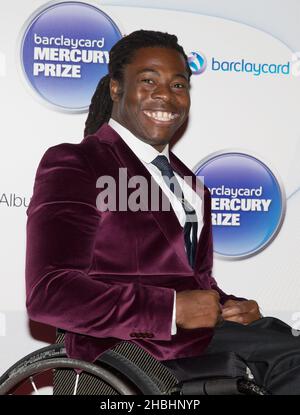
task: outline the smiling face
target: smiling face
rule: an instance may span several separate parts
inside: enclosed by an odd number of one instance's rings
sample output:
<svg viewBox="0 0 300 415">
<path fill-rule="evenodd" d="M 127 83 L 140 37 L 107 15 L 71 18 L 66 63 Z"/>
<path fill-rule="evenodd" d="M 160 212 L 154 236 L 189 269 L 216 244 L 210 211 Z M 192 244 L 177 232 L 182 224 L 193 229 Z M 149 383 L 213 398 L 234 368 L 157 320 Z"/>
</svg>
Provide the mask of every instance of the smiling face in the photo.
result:
<svg viewBox="0 0 300 415">
<path fill-rule="evenodd" d="M 123 79 L 121 84 L 116 80 L 111 79 L 111 95 L 113 102 L 112 118 L 131 131 L 136 137 L 153 146 L 159 151 L 163 149 L 186 119 L 188 115 L 190 105 L 189 82 L 185 59 L 180 53 L 173 49 L 158 47 L 148 47 L 136 50 L 131 62 L 124 66 Z"/>
</svg>

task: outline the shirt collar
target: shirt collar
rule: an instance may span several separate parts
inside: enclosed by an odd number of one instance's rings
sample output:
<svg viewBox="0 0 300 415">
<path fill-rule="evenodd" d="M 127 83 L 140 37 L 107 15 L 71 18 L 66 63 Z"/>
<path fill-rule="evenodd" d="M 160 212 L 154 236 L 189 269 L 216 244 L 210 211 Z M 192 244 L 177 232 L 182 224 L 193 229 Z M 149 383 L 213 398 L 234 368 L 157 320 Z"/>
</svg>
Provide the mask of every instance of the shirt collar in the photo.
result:
<svg viewBox="0 0 300 415">
<path fill-rule="evenodd" d="M 145 163 L 150 164 L 158 155 L 162 155 L 166 156 L 169 161 L 169 144 L 166 145 L 162 152 L 158 152 L 154 147 L 144 142 L 138 138 L 133 134 L 126 128 L 112 118 L 111 117 L 108 123 L 120 136 L 139 159 Z"/>
</svg>

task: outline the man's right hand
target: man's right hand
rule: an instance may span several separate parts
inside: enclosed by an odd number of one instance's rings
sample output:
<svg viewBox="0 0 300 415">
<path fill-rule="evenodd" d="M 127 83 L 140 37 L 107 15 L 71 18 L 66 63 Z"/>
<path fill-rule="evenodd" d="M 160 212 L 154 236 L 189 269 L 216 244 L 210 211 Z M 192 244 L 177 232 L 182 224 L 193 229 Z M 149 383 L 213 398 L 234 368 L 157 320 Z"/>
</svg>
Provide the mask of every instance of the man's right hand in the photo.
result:
<svg viewBox="0 0 300 415">
<path fill-rule="evenodd" d="M 189 291 L 176 292 L 176 325 L 185 329 L 208 328 L 214 327 L 221 320 L 222 309 L 219 301 L 220 297 L 218 292 L 214 290 L 189 290 Z"/>
</svg>

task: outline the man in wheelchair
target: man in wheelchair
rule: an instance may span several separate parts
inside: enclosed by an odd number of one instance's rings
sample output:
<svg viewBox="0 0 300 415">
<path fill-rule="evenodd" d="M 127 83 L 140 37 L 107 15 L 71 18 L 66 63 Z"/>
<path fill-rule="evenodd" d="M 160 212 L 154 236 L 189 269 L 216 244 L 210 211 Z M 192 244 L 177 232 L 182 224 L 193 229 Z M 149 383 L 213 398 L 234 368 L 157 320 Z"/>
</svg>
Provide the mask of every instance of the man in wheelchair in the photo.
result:
<svg viewBox="0 0 300 415">
<path fill-rule="evenodd" d="M 212 275 L 213 255 L 210 199 L 209 191 L 181 161 L 170 151 L 169 146 L 182 132 L 187 122 L 190 105 L 190 70 L 186 54 L 174 35 L 155 31 L 139 30 L 124 37 L 111 48 L 108 74 L 100 80 L 91 102 L 83 140 L 77 144 L 60 144 L 48 149 L 40 162 L 36 176 L 33 195 L 28 210 L 26 275 L 27 305 L 29 318 L 64 329 L 67 357 L 88 362 L 100 362 L 113 365 L 109 349 L 117 350 L 123 342 L 138 347 L 162 367 L 169 368 L 169 376 L 175 376 L 187 393 L 198 391 L 202 384 L 188 382 L 204 373 L 218 377 L 229 372 L 250 370 L 256 383 L 274 394 L 298 394 L 300 390 L 300 339 L 292 335 L 290 327 L 275 318 L 263 318 L 255 301 L 224 294 Z M 199 149 L 204 139 L 199 133 Z"/>
</svg>

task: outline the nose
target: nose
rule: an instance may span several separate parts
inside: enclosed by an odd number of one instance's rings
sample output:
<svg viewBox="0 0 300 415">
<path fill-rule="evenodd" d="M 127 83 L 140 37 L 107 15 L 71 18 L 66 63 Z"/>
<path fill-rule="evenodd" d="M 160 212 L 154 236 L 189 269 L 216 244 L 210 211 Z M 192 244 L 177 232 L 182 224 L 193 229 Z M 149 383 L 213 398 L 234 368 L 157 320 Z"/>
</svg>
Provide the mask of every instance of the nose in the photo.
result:
<svg viewBox="0 0 300 415">
<path fill-rule="evenodd" d="M 159 99 L 167 102 L 170 101 L 171 97 L 171 90 L 169 86 L 160 84 L 161 85 L 157 85 L 155 89 L 152 92 L 151 97 L 154 99 Z"/>
</svg>

